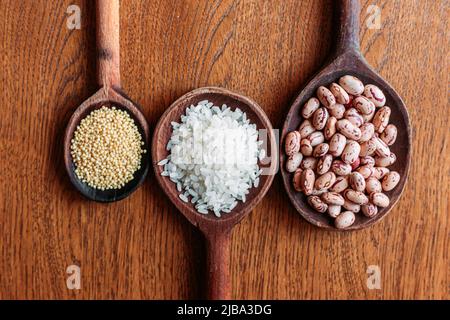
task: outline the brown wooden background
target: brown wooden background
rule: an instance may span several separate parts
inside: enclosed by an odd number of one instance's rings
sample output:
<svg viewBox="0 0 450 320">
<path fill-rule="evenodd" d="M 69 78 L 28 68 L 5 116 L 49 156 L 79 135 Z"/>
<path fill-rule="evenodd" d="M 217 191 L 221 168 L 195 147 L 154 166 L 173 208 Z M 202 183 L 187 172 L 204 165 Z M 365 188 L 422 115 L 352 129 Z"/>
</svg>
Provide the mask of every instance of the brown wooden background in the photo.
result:
<svg viewBox="0 0 450 320">
<path fill-rule="evenodd" d="M 71 186 L 63 168 L 61 137 L 70 114 L 81 102 L 95 92 L 95 29 L 94 0 L 60 1 L 0 0 L 0 23 L 0 122 L 0 298 L 114 298 L 153 299 L 201 298 L 205 258 L 202 237 L 175 209 L 162 193 L 151 173 L 144 185 L 127 200 L 108 205 L 86 201 Z M 264 200 L 234 231 L 232 249 L 232 297 L 238 299 L 250 298 L 305 299 L 449 298 L 449 122 L 449 63 L 449 1 L 397 0 L 363 0 L 361 19 L 365 22 L 367 5 L 376 4 L 381 8 L 382 29 L 369 31 L 364 23 L 361 32 L 362 50 L 368 60 L 400 93 L 408 106 L 414 131 L 414 150 L 411 174 L 403 197 L 392 213 L 381 223 L 367 230 L 347 234 L 325 232 L 308 225 L 297 213 L 289 202 L 278 176 Z M 177 97 L 196 87 L 216 85 L 239 91 L 255 99 L 264 109 L 276 128 L 280 128 L 290 103 L 305 82 L 325 61 L 333 34 L 332 1 L 268 0 L 215 1 L 197 0 L 122 0 L 121 12 L 122 83 L 129 96 L 142 105 L 151 126 Z M 66 288 L 66 267 L 74 263 L 81 266 L 82 290 L 72 291 Z M 71 4 L 78 4 L 82 11 L 82 30 L 71 30 L 66 27 L 66 9 Z M 366 267 L 379 264 L 382 274 L 381 291 L 366 288 Z"/>
</svg>

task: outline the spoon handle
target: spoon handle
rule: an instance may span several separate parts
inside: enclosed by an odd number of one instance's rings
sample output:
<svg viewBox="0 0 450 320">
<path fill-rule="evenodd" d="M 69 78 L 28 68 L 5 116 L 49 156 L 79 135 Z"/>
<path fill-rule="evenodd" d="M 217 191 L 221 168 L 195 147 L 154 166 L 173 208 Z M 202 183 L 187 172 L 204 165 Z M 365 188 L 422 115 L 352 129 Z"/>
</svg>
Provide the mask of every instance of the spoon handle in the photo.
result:
<svg viewBox="0 0 450 320">
<path fill-rule="evenodd" d="M 207 277 L 208 292 L 207 297 L 211 300 L 231 300 L 230 279 L 230 253 L 231 231 L 223 231 L 206 235 L 207 245 L 206 243 L 207 255 L 207 267 L 208 279 Z"/>
<path fill-rule="evenodd" d="M 97 29 L 97 51 L 98 78 L 98 82 L 101 87 L 107 87 L 120 88 L 120 12 L 120 5 L 119 0 L 97 0 L 96 3 Z"/>
<path fill-rule="evenodd" d="M 336 46 L 336 50 L 337 56 L 351 50 L 359 52 L 360 51 L 359 34 L 359 25 L 360 5 L 359 0 L 339 0 L 338 4 L 339 24 L 339 29 Z"/>
</svg>

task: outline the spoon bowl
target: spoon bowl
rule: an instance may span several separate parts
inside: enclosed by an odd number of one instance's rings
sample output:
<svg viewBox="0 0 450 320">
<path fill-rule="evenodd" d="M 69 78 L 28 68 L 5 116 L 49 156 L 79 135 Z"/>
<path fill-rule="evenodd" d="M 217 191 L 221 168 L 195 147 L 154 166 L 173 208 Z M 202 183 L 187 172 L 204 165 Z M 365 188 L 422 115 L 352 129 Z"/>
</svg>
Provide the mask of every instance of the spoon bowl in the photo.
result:
<svg viewBox="0 0 450 320">
<path fill-rule="evenodd" d="M 97 19 L 98 81 L 101 89 L 81 104 L 75 111 L 70 119 L 65 132 L 64 141 L 64 161 L 66 170 L 71 182 L 80 193 L 92 200 L 102 202 L 109 202 L 121 200 L 131 194 L 144 180 L 148 171 L 150 163 L 148 153 L 142 154 L 141 165 L 139 170 L 134 173 L 134 178 L 123 187 L 119 189 L 103 190 L 99 190 L 89 186 L 78 178 L 75 172 L 75 166 L 71 154 L 71 142 L 77 127 L 82 120 L 93 111 L 104 106 L 112 106 L 125 111 L 132 117 L 142 137 L 144 144 L 143 148 L 149 152 L 149 128 L 144 116 L 141 111 L 140 107 L 129 99 L 121 90 L 120 79 L 120 56 L 119 11 L 120 9 L 119 0 L 96 0 Z"/>
<path fill-rule="evenodd" d="M 397 126 L 398 130 L 397 141 L 389 148 L 397 155 L 397 161 L 388 169 L 396 171 L 400 174 L 401 178 L 398 184 L 392 191 L 386 192 L 390 199 L 389 207 L 379 209 L 378 214 L 371 219 L 361 214 L 356 214 L 356 219 L 353 225 L 343 231 L 363 229 L 379 221 L 387 215 L 398 201 L 404 189 L 408 175 L 411 159 L 411 128 L 408 113 L 403 101 L 395 90 L 373 70 L 360 53 L 358 36 L 359 30 L 359 0 L 339 0 L 340 18 L 340 31 L 335 51 L 329 63 L 310 80 L 293 103 L 289 111 L 283 127 L 281 141 L 283 142 L 289 132 L 297 129 L 302 121 L 301 108 L 308 99 L 315 95 L 317 88 L 322 85 L 327 87 L 333 82 L 337 82 L 340 77 L 349 74 L 357 77 L 365 84 L 374 84 L 382 90 L 386 97 L 386 105 L 391 108 L 390 122 Z M 285 168 L 287 157 L 284 152 L 284 144 L 280 143 L 280 164 L 283 181 L 289 197 L 295 208 L 307 221 L 316 226 L 331 230 L 340 230 L 335 227 L 332 219 L 325 214 L 321 214 L 312 209 L 307 202 L 307 198 L 303 193 L 295 191 L 292 184 L 293 173 L 289 173 Z"/>
<path fill-rule="evenodd" d="M 165 112 L 160 119 L 155 129 L 152 144 L 152 160 L 156 178 L 161 187 L 175 206 L 191 223 L 202 231 L 207 241 L 208 279 L 209 287 L 208 298 L 213 299 L 230 299 L 229 266 L 229 250 L 231 230 L 237 224 L 257 205 L 267 192 L 272 182 L 278 164 L 276 143 L 272 125 L 262 109 L 253 101 L 241 95 L 222 88 L 210 87 L 197 89 L 186 94 L 173 103 Z M 270 161 L 265 164 L 260 161 L 259 166 L 265 169 L 266 174 L 260 176 L 260 182 L 258 187 L 250 189 L 245 203 L 239 201 L 237 206 L 229 213 L 224 214 L 219 219 L 211 212 L 205 215 L 197 212 L 193 204 L 184 202 L 180 198 L 175 184 L 167 177 L 161 176 L 163 168 L 157 164 L 169 155 L 166 147 L 172 133 L 171 121 L 179 122 L 187 107 L 194 105 L 203 100 L 208 100 L 219 106 L 225 104 L 233 110 L 238 107 L 247 114 L 247 118 L 256 125 L 258 129 L 267 129 L 266 144 L 262 146 L 266 151 L 266 155 L 271 155 Z"/>
<path fill-rule="evenodd" d="M 150 165 L 149 154 L 149 128 L 144 116 L 137 105 L 123 95 L 111 88 L 102 88 L 77 108 L 70 119 L 65 132 L 64 141 L 64 160 L 66 171 L 70 180 L 77 190 L 86 197 L 92 200 L 100 202 L 111 202 L 120 200 L 128 196 L 140 186 L 145 179 Z M 75 173 L 75 166 L 71 154 L 71 142 L 77 127 L 82 120 L 93 111 L 104 106 L 110 107 L 114 106 L 118 109 L 125 110 L 133 119 L 136 124 L 144 142 L 143 149 L 147 150 L 147 153 L 142 154 L 140 169 L 134 173 L 134 178 L 121 188 L 119 189 L 101 190 L 93 188 L 80 180 Z"/>
</svg>

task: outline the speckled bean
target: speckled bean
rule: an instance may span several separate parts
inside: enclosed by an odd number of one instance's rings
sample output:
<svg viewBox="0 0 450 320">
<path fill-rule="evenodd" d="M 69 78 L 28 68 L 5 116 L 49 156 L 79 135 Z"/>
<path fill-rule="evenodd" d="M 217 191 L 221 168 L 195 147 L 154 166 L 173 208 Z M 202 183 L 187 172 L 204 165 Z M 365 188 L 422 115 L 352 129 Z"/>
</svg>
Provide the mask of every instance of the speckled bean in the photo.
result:
<svg viewBox="0 0 450 320">
<path fill-rule="evenodd" d="M 356 110 L 362 114 L 366 114 L 366 115 L 370 114 L 375 111 L 375 106 L 373 102 L 367 98 L 363 96 L 358 96 L 360 97 L 357 97 L 352 101 L 353 105 L 356 109 Z"/>
<path fill-rule="evenodd" d="M 360 165 L 360 159 L 358 156 L 355 161 L 351 163 L 352 170 L 356 170 Z"/>
<path fill-rule="evenodd" d="M 386 103 L 386 99 L 384 94 L 377 86 L 370 84 L 369 84 L 365 86 L 363 95 L 368 98 L 376 107 L 382 107 Z"/>
<path fill-rule="evenodd" d="M 380 135 L 380 139 L 384 142 L 389 146 L 393 145 L 395 142 L 397 137 L 397 133 L 398 131 L 396 126 L 392 124 L 389 124 Z"/>
<path fill-rule="evenodd" d="M 382 191 L 382 187 L 380 181 L 374 177 L 369 177 L 366 181 L 366 191 L 368 194 L 380 192 Z"/>
<path fill-rule="evenodd" d="M 362 116 L 365 122 L 368 123 L 366 122 L 371 122 L 375 114 L 376 110 L 375 109 L 372 113 L 368 114 L 362 114 Z"/>
<path fill-rule="evenodd" d="M 313 209 L 320 213 L 324 213 L 327 211 L 328 205 L 326 204 L 321 200 L 319 196 L 309 196 L 308 198 L 308 202 Z"/>
<path fill-rule="evenodd" d="M 335 220 L 335 227 L 339 229 L 345 229 L 351 226 L 355 221 L 355 216 L 353 212 L 349 211 L 345 211 L 338 215 Z"/>
<path fill-rule="evenodd" d="M 315 211 L 322 213 L 327 212 L 329 216 L 335 218 L 335 227 L 343 229 L 347 228 L 355 222 L 355 214 L 361 211 L 368 219 L 378 215 L 379 207 L 388 207 L 390 199 L 384 192 L 389 192 L 397 186 L 401 176 L 396 172 L 388 169 L 396 160 L 396 156 L 388 147 L 395 143 L 399 129 L 393 124 L 389 124 L 392 109 L 385 105 L 386 98 L 383 92 L 377 86 L 369 84 L 365 86 L 359 79 L 351 75 L 346 75 L 326 87 L 321 85 L 316 91 L 316 97 L 312 97 L 304 103 L 300 111 L 303 121 L 297 131 L 289 132 L 285 139 L 286 163 L 286 171 L 293 173 L 294 190 L 305 193 L 308 202 Z"/>
<path fill-rule="evenodd" d="M 312 122 L 313 127 L 317 130 L 323 130 L 326 124 L 329 117 L 329 114 L 326 108 L 322 107 L 320 107 L 314 112 Z"/>
<path fill-rule="evenodd" d="M 361 125 L 360 129 L 361 131 L 361 137 L 359 140 L 360 144 L 361 143 L 368 141 L 374 136 L 375 130 L 374 126 L 372 123 L 368 122 Z"/>
<path fill-rule="evenodd" d="M 341 134 L 337 133 L 332 136 L 332 137 L 329 144 L 330 145 L 329 152 L 333 156 L 337 157 L 341 155 L 346 145 L 347 140 L 345 136 Z"/>
<path fill-rule="evenodd" d="M 285 151 L 288 156 L 290 156 L 298 152 L 300 148 L 300 139 L 301 141 L 300 133 L 297 131 L 293 131 L 289 133 L 288 133 L 286 137 L 285 144 Z"/>
<path fill-rule="evenodd" d="M 361 130 L 357 127 L 352 124 L 349 120 L 345 119 L 342 119 L 337 121 L 336 126 L 337 131 L 344 135 L 344 136 L 348 138 L 356 141 L 360 139 L 361 137 Z"/>
<path fill-rule="evenodd" d="M 370 194 L 370 202 L 379 207 L 381 207 L 383 208 L 388 206 L 390 202 L 389 197 L 383 193 L 374 193 Z"/>
<path fill-rule="evenodd" d="M 374 166 L 375 164 L 375 159 L 371 156 L 363 156 L 365 157 L 360 157 L 360 161 L 361 165 L 365 165 Z"/>
<path fill-rule="evenodd" d="M 300 126 L 299 125 L 298 132 L 299 132 L 302 139 L 305 138 L 315 131 L 315 129 L 312 124 L 310 120 L 304 120 Z"/>
<path fill-rule="evenodd" d="M 348 108 L 344 114 L 344 118 L 346 119 L 356 127 L 360 127 L 364 122 L 364 120 L 363 118 L 355 108 Z"/>
<path fill-rule="evenodd" d="M 391 109 L 387 106 L 383 106 L 385 107 L 382 107 L 376 112 L 372 122 L 374 123 L 375 129 L 376 132 L 380 133 L 384 131 L 389 122 L 390 117 L 391 113 Z"/>
<path fill-rule="evenodd" d="M 336 126 L 337 120 L 335 117 L 331 116 L 332 117 L 329 117 L 325 126 L 324 132 L 324 136 L 326 140 L 330 140 L 332 136 L 336 133 Z"/>
<path fill-rule="evenodd" d="M 318 98 L 312 97 L 304 104 L 301 114 L 304 119 L 309 119 L 318 108 L 319 108 L 320 104 L 319 100 L 317 99 Z"/>
<path fill-rule="evenodd" d="M 330 217 L 335 218 L 341 213 L 342 207 L 338 205 L 328 205 L 328 209 L 327 210 L 328 214 Z"/>
<path fill-rule="evenodd" d="M 350 185 L 354 190 L 362 192 L 364 191 L 366 187 L 366 183 L 364 178 L 360 173 L 356 172 L 352 172 L 349 177 L 349 181 Z"/>
<path fill-rule="evenodd" d="M 375 159 L 375 165 L 379 167 L 387 167 L 393 164 L 396 160 L 396 156 L 392 151 L 388 157 L 382 157 L 376 156 Z"/>
<path fill-rule="evenodd" d="M 322 157 L 319 160 L 317 164 L 317 174 L 321 175 L 324 174 L 330 170 L 333 159 L 332 155 L 328 154 L 327 154 Z"/>
<path fill-rule="evenodd" d="M 388 168 L 384 167 L 375 167 L 373 168 L 372 169 L 372 177 L 373 177 L 379 180 L 381 179 L 391 171 Z"/>
<path fill-rule="evenodd" d="M 335 97 L 336 98 L 336 102 L 340 104 L 348 104 L 350 101 L 349 95 L 348 94 L 341 86 L 336 83 L 332 83 L 329 88 L 332 93 Z"/>
<path fill-rule="evenodd" d="M 314 147 L 324 142 L 324 136 L 322 132 L 321 131 L 317 131 L 312 133 L 306 138 L 310 141 L 312 147 Z"/>
<path fill-rule="evenodd" d="M 305 194 L 306 195 L 310 195 L 312 192 L 314 188 L 315 180 L 315 175 L 312 169 L 305 169 L 301 174 L 300 179 L 300 183 L 301 189 Z"/>
<path fill-rule="evenodd" d="M 327 88 L 323 86 L 320 86 L 317 90 L 316 95 L 317 93 L 317 97 L 322 104 L 327 108 L 328 108 L 336 103 L 336 100 L 334 96 L 331 91 Z"/>
<path fill-rule="evenodd" d="M 333 172 L 337 175 L 341 176 L 345 176 L 351 173 L 352 170 L 351 165 L 344 162 L 340 160 L 334 160 L 332 163 L 331 168 L 332 172 Z"/>
<path fill-rule="evenodd" d="M 381 183 L 383 191 L 390 191 L 394 189 L 396 187 L 400 180 L 400 176 L 398 172 L 394 171 L 390 171 L 382 180 L 382 183 Z"/>
<path fill-rule="evenodd" d="M 344 116 L 345 110 L 346 110 L 344 105 L 336 103 L 328 108 L 328 110 L 331 116 L 332 116 L 339 120 L 340 118 L 341 120 Z"/>
<path fill-rule="evenodd" d="M 376 147 L 375 153 L 380 157 L 389 157 L 391 153 L 390 150 L 390 148 L 378 137 L 374 137 L 373 139 L 375 143 Z"/>
<path fill-rule="evenodd" d="M 313 152 L 313 156 L 316 157 L 321 157 L 328 153 L 329 147 L 330 146 L 326 143 L 321 143 L 314 148 Z"/>
<path fill-rule="evenodd" d="M 311 143 L 308 139 L 304 138 L 306 139 L 302 139 L 300 145 L 300 152 L 305 156 L 311 156 L 313 152 L 313 146 L 312 148 Z"/>
<path fill-rule="evenodd" d="M 362 205 L 367 204 L 369 200 L 366 195 L 362 192 L 350 189 L 348 189 L 344 191 L 344 197 L 348 200 L 359 205 Z"/>
<path fill-rule="evenodd" d="M 301 178 L 303 170 L 299 168 L 299 169 L 296 170 L 293 176 L 293 186 L 296 191 L 300 192 L 303 190 L 301 182 Z"/>
<path fill-rule="evenodd" d="M 348 164 L 351 164 L 358 159 L 360 151 L 360 145 L 355 141 L 351 140 L 349 141 L 348 141 L 341 156 L 342 161 L 343 161 Z"/>
<path fill-rule="evenodd" d="M 362 82 L 357 78 L 353 76 L 349 75 L 344 75 L 346 76 L 341 77 L 338 82 L 339 84 L 345 91 L 351 95 L 355 95 L 356 96 L 361 95 L 364 91 L 364 86 Z"/>
<path fill-rule="evenodd" d="M 360 156 L 363 157 L 367 156 L 371 156 L 375 153 L 377 146 L 376 142 L 375 144 L 375 138 L 377 137 L 374 137 L 369 140 L 360 144 L 361 149 L 360 152 Z"/>
<path fill-rule="evenodd" d="M 343 191 L 348 188 L 349 185 L 347 176 L 338 176 L 336 179 L 335 183 L 333 185 L 330 189 L 330 191 L 339 193 Z"/>
<path fill-rule="evenodd" d="M 336 177 L 334 173 L 332 172 L 327 172 L 316 179 L 315 184 L 315 188 L 318 189 L 328 189 L 335 183 L 336 179 Z"/>
<path fill-rule="evenodd" d="M 363 214 L 367 217 L 371 218 L 377 215 L 378 211 L 378 207 L 371 203 L 369 203 L 366 205 L 361 206 L 361 210 Z"/>
<path fill-rule="evenodd" d="M 288 172 L 292 172 L 296 171 L 303 159 L 303 155 L 299 152 L 296 153 L 290 156 L 286 162 L 286 169 Z"/>
<path fill-rule="evenodd" d="M 374 166 L 368 165 L 363 165 L 356 169 L 356 173 L 357 172 L 363 176 L 365 180 L 366 179 L 368 178 L 372 175 L 373 167 Z"/>
<path fill-rule="evenodd" d="M 355 213 L 357 213 L 359 212 L 361 208 L 359 204 L 354 203 L 346 199 L 345 200 L 343 207 L 347 210 L 351 211 Z"/>
<path fill-rule="evenodd" d="M 305 157 L 301 163 L 301 168 L 305 170 L 306 169 L 310 169 L 315 170 L 318 162 L 317 158 L 311 157 Z"/>
<path fill-rule="evenodd" d="M 323 194 L 322 193 L 321 199 L 326 203 L 329 205 L 337 205 L 341 206 L 343 205 L 345 200 L 344 200 L 343 196 L 338 193 L 334 192 L 327 192 Z"/>
</svg>

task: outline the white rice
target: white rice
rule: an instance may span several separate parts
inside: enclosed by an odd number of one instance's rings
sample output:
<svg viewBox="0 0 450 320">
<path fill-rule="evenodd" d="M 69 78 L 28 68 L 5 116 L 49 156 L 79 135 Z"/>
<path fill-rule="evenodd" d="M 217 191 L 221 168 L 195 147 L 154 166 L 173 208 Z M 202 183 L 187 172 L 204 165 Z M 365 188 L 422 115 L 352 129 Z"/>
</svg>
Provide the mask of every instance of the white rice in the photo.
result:
<svg viewBox="0 0 450 320">
<path fill-rule="evenodd" d="M 185 202 L 191 202 L 199 213 L 208 215 L 208 209 L 218 217 L 230 212 L 235 208 L 239 200 L 245 202 L 250 188 L 259 186 L 259 177 L 262 171 L 258 165 L 258 159 L 264 158 L 265 153 L 261 146 L 263 141 L 258 141 L 258 132 L 255 124 L 251 124 L 246 114 L 237 107 L 233 112 L 226 104 L 219 107 L 208 101 L 204 100 L 187 108 L 179 123 L 171 122 L 173 133 L 166 147 L 171 155 L 157 163 L 165 169 L 160 175 L 167 176 L 176 184 L 180 199 Z"/>
</svg>

